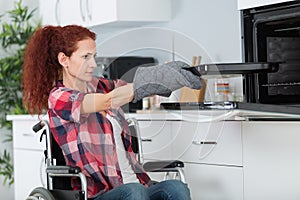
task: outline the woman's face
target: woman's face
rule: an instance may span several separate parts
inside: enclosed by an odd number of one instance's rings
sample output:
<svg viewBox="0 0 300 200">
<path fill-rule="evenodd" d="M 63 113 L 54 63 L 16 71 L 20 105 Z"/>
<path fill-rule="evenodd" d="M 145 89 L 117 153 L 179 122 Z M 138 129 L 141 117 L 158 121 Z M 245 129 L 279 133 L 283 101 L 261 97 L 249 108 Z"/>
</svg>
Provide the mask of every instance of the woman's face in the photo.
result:
<svg viewBox="0 0 300 200">
<path fill-rule="evenodd" d="M 70 78 L 72 77 L 73 81 L 86 82 L 91 81 L 92 79 L 94 69 L 97 67 L 95 60 L 96 52 L 96 45 L 94 40 L 89 38 L 78 42 L 77 45 L 78 49 L 75 51 L 73 53 L 69 58 L 69 62 L 67 72 Z"/>
</svg>

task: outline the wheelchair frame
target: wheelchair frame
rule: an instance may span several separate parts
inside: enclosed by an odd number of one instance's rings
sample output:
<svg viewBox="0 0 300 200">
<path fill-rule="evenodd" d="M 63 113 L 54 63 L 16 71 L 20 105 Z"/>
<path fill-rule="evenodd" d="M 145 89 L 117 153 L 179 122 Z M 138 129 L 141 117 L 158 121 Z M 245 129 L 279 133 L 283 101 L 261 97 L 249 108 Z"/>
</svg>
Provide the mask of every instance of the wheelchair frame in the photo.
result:
<svg viewBox="0 0 300 200">
<path fill-rule="evenodd" d="M 46 142 L 45 159 L 47 179 L 47 187 L 38 187 L 33 190 L 27 198 L 26 200 L 37 200 L 41 199 L 48 200 L 68 199 L 73 200 L 88 200 L 87 185 L 86 177 L 81 171 L 80 167 L 73 167 L 65 165 L 56 165 L 56 158 L 53 157 L 52 144 L 53 146 L 53 137 L 50 131 L 49 122 L 45 120 L 41 120 L 40 122 L 33 126 L 33 131 L 37 133 L 38 132 L 42 132 L 40 141 L 42 141 L 44 135 L 45 136 Z M 135 148 L 133 148 L 134 153 L 137 155 L 137 159 L 147 172 L 166 172 L 164 179 L 168 179 L 170 172 L 175 172 L 175 176 L 173 178 L 179 177 L 180 180 L 185 183 L 184 171 L 183 170 L 184 165 L 182 161 L 176 160 L 152 161 L 144 163 L 144 160 L 142 150 L 142 141 L 139 128 L 138 121 L 134 118 L 128 118 L 127 121 L 133 136 L 136 137 L 136 141 Z M 73 190 L 55 189 L 53 179 L 57 177 L 79 177 L 81 184 L 81 190 Z"/>
<path fill-rule="evenodd" d="M 81 171 L 80 167 L 62 166 L 56 165 L 56 158 L 53 158 L 52 149 L 52 143 L 53 143 L 49 125 L 48 121 L 42 120 L 33 127 L 34 132 L 42 132 L 40 141 L 42 141 L 44 135 L 45 136 L 46 142 L 45 159 L 47 179 L 47 188 L 39 187 L 35 188 L 26 199 L 28 200 L 41 198 L 46 200 L 67 199 L 74 197 L 75 200 L 88 200 L 87 189 L 87 183 L 85 175 Z M 56 189 L 53 184 L 53 177 L 79 177 L 81 184 L 81 191 L 75 191 Z"/>
</svg>

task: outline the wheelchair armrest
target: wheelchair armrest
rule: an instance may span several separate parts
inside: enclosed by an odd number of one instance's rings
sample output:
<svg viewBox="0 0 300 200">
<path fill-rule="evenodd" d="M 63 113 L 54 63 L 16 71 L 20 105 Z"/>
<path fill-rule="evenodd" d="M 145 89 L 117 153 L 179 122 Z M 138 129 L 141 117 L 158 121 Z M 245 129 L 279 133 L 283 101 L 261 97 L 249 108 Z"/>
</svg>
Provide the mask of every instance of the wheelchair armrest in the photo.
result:
<svg viewBox="0 0 300 200">
<path fill-rule="evenodd" d="M 82 171 L 81 170 L 79 167 L 75 166 L 76 167 L 66 166 L 50 166 L 46 168 L 46 172 L 48 173 L 59 174 L 78 174 Z"/>
<path fill-rule="evenodd" d="M 163 161 L 150 161 L 143 164 L 144 169 L 149 172 L 156 172 L 173 171 L 177 171 L 176 168 L 182 168 L 184 167 L 184 163 L 182 161 L 176 160 L 167 160 Z"/>
<path fill-rule="evenodd" d="M 84 191 L 83 196 L 84 194 L 84 200 L 87 200 L 88 198 L 87 185 L 87 181 L 85 175 L 82 173 L 80 168 L 76 166 L 75 167 L 67 166 L 58 166 L 54 165 L 52 166 L 48 166 L 46 169 L 46 173 L 51 177 L 73 177 L 75 176 L 80 178 L 81 183 L 82 191 Z M 61 199 L 70 199 L 68 198 L 58 198 Z"/>
</svg>

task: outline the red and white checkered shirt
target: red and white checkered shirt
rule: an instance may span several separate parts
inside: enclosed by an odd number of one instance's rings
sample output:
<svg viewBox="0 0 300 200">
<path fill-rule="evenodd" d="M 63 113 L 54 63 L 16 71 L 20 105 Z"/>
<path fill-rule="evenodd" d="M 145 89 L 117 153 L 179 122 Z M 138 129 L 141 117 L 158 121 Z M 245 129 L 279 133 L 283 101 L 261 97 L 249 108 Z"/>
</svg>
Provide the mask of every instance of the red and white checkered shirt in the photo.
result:
<svg viewBox="0 0 300 200">
<path fill-rule="evenodd" d="M 81 114 L 80 111 L 81 104 L 86 94 L 79 91 L 67 88 L 58 80 L 56 87 L 51 90 L 49 97 L 49 108 L 48 112 L 51 131 L 55 139 L 62 149 L 67 165 L 80 167 L 83 173 L 86 175 L 88 184 L 88 196 L 91 197 L 105 192 L 122 184 L 123 184 L 122 178 L 116 152 L 116 148 L 113 133 L 112 126 L 109 120 L 100 113 Z M 138 163 L 132 150 L 130 132 L 124 116 L 124 112 L 120 109 L 112 109 L 105 111 L 111 116 L 115 118 L 120 124 L 122 128 L 122 137 L 125 149 L 127 150 L 127 157 L 132 168 L 140 182 L 147 187 L 150 179 L 140 164 Z M 116 88 L 127 83 L 118 79 L 114 81 L 101 78 L 94 78 L 88 85 L 88 93 L 107 93 Z M 73 187 L 78 188 L 76 184 Z"/>
</svg>

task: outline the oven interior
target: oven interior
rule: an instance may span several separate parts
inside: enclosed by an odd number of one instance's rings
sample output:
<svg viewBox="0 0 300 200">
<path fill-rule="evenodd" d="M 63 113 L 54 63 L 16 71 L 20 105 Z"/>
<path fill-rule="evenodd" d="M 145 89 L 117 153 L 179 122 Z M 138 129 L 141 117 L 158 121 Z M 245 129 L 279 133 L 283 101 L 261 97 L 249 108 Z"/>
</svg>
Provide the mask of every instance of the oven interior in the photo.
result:
<svg viewBox="0 0 300 200">
<path fill-rule="evenodd" d="M 266 62 L 270 63 L 275 62 L 280 62 L 278 72 L 266 73 L 261 73 L 253 75 L 248 75 L 246 78 L 249 88 L 246 88 L 248 101 L 258 103 L 293 104 L 300 104 L 300 4 L 296 2 L 291 3 L 286 3 L 273 6 L 268 6 L 256 9 L 251 9 L 243 11 L 244 26 L 244 56 L 246 62 Z"/>
</svg>

